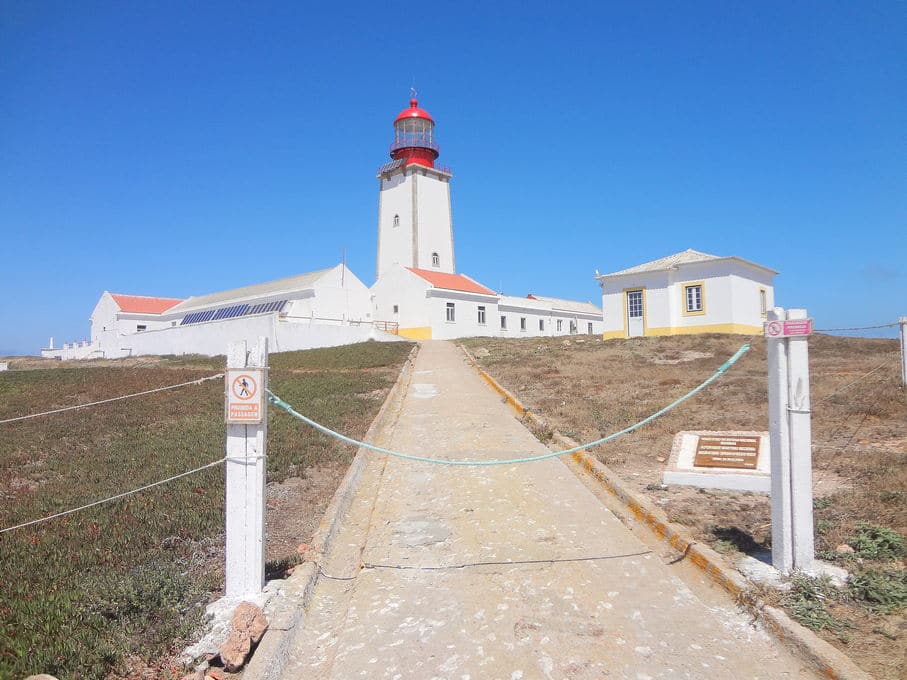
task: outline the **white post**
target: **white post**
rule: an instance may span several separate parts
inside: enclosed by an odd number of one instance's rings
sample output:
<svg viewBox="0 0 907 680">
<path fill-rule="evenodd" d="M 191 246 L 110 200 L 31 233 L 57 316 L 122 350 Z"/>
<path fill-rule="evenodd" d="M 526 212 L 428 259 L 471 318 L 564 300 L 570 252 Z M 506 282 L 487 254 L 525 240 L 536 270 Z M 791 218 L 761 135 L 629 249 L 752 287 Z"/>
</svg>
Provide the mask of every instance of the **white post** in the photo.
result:
<svg viewBox="0 0 907 680">
<path fill-rule="evenodd" d="M 899 318 L 900 334 L 901 362 L 902 386 L 907 387 L 907 316 L 903 316 Z"/>
<path fill-rule="evenodd" d="M 793 559 L 790 463 L 790 445 L 787 408 L 788 394 L 788 370 L 787 341 L 782 338 L 767 338 L 768 366 L 768 392 L 771 468 L 771 519 L 772 541 L 772 564 L 780 572 L 786 574 L 793 570 Z M 767 322 L 782 321 L 787 317 L 784 309 L 777 307 L 767 311 Z"/>
<path fill-rule="evenodd" d="M 794 569 L 808 571 L 813 570 L 814 552 L 813 502 L 812 477 L 810 389 L 808 354 L 808 335 L 788 337 L 788 405 L 790 446 L 792 534 Z M 808 319 L 806 309 L 789 309 L 786 317 L 791 320 Z"/>
<path fill-rule="evenodd" d="M 263 394 L 267 386 L 267 371 L 268 351 L 267 338 L 260 337 L 257 345 L 247 352 L 245 341 L 229 344 L 227 358 L 227 369 L 262 368 L 261 385 L 256 386 L 262 398 L 261 424 L 226 424 L 226 573 L 225 596 L 229 598 L 242 598 L 260 594 L 264 581 L 265 477 L 266 472 L 267 402 Z"/>
</svg>

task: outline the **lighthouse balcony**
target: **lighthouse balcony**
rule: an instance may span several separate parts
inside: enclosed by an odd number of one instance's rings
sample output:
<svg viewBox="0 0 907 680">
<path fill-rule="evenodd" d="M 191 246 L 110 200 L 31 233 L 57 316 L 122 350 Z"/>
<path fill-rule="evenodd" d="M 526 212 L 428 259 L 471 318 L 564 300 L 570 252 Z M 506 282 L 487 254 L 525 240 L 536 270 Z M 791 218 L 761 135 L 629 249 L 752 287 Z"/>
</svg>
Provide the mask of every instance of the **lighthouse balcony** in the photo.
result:
<svg viewBox="0 0 907 680">
<path fill-rule="evenodd" d="M 389 150 L 391 154 L 401 149 L 410 148 L 427 148 L 439 155 L 439 147 L 437 143 L 433 141 L 430 135 L 420 134 L 406 134 L 404 135 L 399 135 L 397 139 L 390 145 Z"/>
</svg>

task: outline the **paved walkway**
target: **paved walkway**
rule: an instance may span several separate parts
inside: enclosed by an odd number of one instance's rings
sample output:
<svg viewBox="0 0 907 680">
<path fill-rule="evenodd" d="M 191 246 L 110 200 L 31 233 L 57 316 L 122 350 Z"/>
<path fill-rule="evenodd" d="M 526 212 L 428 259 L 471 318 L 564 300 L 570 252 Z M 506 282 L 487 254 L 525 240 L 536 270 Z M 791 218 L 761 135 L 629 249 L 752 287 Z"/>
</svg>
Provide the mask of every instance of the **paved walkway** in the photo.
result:
<svg viewBox="0 0 907 680">
<path fill-rule="evenodd" d="M 445 467 L 374 455 L 325 565 L 314 595 L 303 627 L 296 631 L 285 679 L 418 678 L 480 679 L 593 678 L 652 680 L 657 678 L 740 679 L 817 678 L 723 597 L 706 602 L 680 581 L 658 555 L 650 552 L 559 460 L 497 467 Z M 400 416 L 385 442 L 391 449 L 449 458 L 500 458 L 546 451 L 479 377 L 454 344 L 434 340 L 422 345 Z"/>
</svg>

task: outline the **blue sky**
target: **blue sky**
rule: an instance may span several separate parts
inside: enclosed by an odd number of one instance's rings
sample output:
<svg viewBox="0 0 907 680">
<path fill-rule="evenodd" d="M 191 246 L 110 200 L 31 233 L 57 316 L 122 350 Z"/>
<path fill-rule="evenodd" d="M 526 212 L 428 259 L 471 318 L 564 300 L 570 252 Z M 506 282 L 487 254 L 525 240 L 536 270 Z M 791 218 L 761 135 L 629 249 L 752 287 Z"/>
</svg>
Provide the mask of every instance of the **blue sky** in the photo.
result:
<svg viewBox="0 0 907 680">
<path fill-rule="evenodd" d="M 458 269 L 503 292 L 597 299 L 593 270 L 613 271 L 688 248 L 751 259 L 781 271 L 775 282 L 779 305 L 808 308 L 820 328 L 890 322 L 907 312 L 907 159 L 904 122 L 907 118 L 907 9 L 902 2 L 627 3 L 75 3 L 6 1 L 0 5 L 0 308 L 0 353 L 36 353 L 51 334 L 60 342 L 87 337 L 89 315 L 101 291 L 183 297 L 272 279 L 337 264 L 345 247 L 349 266 L 369 286 L 374 280 L 378 166 L 386 161 L 394 117 L 407 103 L 411 84 L 436 120 L 442 163 L 453 167 L 453 208 Z"/>
</svg>

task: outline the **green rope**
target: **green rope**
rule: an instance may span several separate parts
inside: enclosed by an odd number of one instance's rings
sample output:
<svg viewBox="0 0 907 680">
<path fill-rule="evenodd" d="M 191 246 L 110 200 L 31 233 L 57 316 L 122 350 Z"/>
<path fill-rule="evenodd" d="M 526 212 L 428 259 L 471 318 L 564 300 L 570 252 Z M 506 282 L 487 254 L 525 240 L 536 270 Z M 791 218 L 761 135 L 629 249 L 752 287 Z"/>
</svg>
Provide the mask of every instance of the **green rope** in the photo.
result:
<svg viewBox="0 0 907 680">
<path fill-rule="evenodd" d="M 705 381 L 665 407 L 634 424 L 619 431 L 582 445 L 567 449 L 533 456 L 502 460 L 451 460 L 420 456 L 398 452 L 380 447 L 348 437 L 314 421 L 294 410 L 292 406 L 281 399 L 271 391 L 267 390 L 270 402 L 318 431 L 350 444 L 380 453 L 408 460 L 445 465 L 470 466 L 488 466 L 535 462 L 578 452 L 610 441 L 636 430 L 670 411 L 705 388 L 729 370 L 750 348 L 750 343 L 745 343 Z"/>
</svg>

